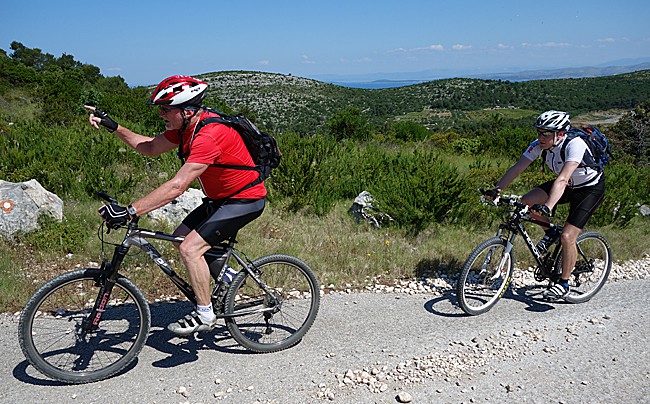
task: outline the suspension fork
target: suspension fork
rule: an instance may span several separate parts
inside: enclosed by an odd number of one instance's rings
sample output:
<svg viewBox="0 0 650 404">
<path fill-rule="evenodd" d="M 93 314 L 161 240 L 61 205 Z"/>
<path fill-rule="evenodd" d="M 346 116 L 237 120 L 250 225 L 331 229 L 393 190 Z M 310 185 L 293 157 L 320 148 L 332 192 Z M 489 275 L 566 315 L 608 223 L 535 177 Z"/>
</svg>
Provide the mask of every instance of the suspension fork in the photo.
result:
<svg viewBox="0 0 650 404">
<path fill-rule="evenodd" d="M 500 261 L 498 265 L 496 273 L 491 277 L 491 280 L 495 280 L 501 277 L 502 273 L 502 269 L 503 269 L 506 263 L 507 259 L 509 259 L 510 253 L 512 251 L 514 244 L 514 240 L 516 236 L 516 232 L 512 232 L 509 237 L 506 241 L 506 246 Z M 491 250 L 489 254 L 490 255 L 492 254 L 493 250 Z"/>
<path fill-rule="evenodd" d="M 514 245 L 514 241 L 518 233 L 511 228 L 503 225 L 499 227 L 496 236 L 501 238 L 506 241 L 506 248 L 504 249 L 504 253 L 498 265 L 496 273 L 489 279 L 493 280 L 498 279 L 502 274 L 502 270 L 511 251 Z M 489 265 L 492 259 L 492 255 L 494 251 L 493 247 L 488 253 L 481 268 L 481 273 L 486 272 Z M 506 234 L 504 237 L 504 229 Z"/>
<path fill-rule="evenodd" d="M 124 245 L 115 246 L 113 257 L 110 263 L 103 262 L 101 268 L 102 272 L 96 282 L 99 287 L 99 291 L 93 307 L 83 325 L 83 331 L 88 332 L 97 330 L 106 306 L 108 304 L 113 287 L 117 280 L 118 274 L 118 270 L 121 265 L 124 258 L 128 252 L 129 247 Z"/>
</svg>

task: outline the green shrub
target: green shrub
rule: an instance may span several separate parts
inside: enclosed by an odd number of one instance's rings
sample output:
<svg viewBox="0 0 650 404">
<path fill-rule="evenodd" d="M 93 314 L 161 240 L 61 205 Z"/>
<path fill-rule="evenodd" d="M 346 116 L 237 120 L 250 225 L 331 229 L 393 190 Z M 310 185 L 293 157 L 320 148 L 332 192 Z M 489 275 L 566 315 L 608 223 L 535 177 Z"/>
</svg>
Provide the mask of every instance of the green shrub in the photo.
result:
<svg viewBox="0 0 650 404">
<path fill-rule="evenodd" d="M 415 142 L 424 140 L 428 138 L 431 134 L 429 130 L 423 126 L 417 123 L 410 121 L 400 121 L 393 124 L 391 128 L 391 131 L 394 137 L 397 139 L 408 142 L 415 141 Z"/>
<path fill-rule="evenodd" d="M 650 202 L 650 168 L 647 166 L 642 168 L 629 165 L 612 163 L 605 168 L 606 182 L 606 189 L 605 198 L 592 217 L 590 221 L 590 225 L 601 226 L 612 224 L 623 227 L 627 226 L 632 219 L 639 213 L 639 205 Z"/>
<path fill-rule="evenodd" d="M 295 134 L 288 134 L 278 137 L 279 147 L 283 154 L 281 165 L 272 172 L 272 185 L 269 190 L 269 198 L 274 199 L 281 199 L 286 198 L 291 199 L 287 209 L 294 212 L 308 205 L 315 205 L 315 197 L 322 187 L 324 178 L 322 172 L 325 161 L 336 147 L 336 143 L 323 136 L 302 136 Z M 320 193 L 322 199 L 327 196 Z M 322 200 L 319 205 L 323 204 Z"/>
<path fill-rule="evenodd" d="M 39 230 L 23 235 L 19 236 L 19 240 L 23 241 L 30 245 L 38 251 L 63 254 L 77 252 L 84 247 L 88 239 L 88 231 L 79 220 L 64 220 L 60 222 L 48 216 L 42 216 L 39 219 Z"/>
<path fill-rule="evenodd" d="M 337 140 L 348 139 L 353 139 L 359 141 L 364 141 L 370 138 L 371 127 L 366 117 L 362 115 L 360 107 L 354 106 L 350 106 L 336 112 L 330 119 L 327 124 L 328 134 Z"/>
<path fill-rule="evenodd" d="M 469 183 L 465 177 L 459 174 L 457 169 L 438 158 L 434 152 L 427 150 L 417 150 L 412 153 L 399 152 L 394 155 L 386 155 L 384 164 L 374 184 L 370 185 L 369 191 L 377 201 L 377 208 L 393 217 L 399 226 L 407 228 L 411 234 L 416 235 L 432 223 L 450 223 L 458 221 L 461 206 L 468 201 L 468 193 Z"/>
<path fill-rule="evenodd" d="M 463 138 L 457 140 L 453 142 L 451 146 L 454 151 L 461 154 L 466 154 L 473 155 L 477 154 L 480 149 L 481 145 L 481 141 L 476 138 Z"/>
</svg>

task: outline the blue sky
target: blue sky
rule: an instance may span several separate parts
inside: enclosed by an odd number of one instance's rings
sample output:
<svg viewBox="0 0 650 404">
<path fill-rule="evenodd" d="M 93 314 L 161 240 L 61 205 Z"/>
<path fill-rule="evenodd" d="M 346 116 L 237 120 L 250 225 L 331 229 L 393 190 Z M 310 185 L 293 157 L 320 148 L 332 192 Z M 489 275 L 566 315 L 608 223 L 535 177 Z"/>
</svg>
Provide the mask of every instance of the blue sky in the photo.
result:
<svg viewBox="0 0 650 404">
<path fill-rule="evenodd" d="M 65 53 L 84 63 L 96 64 L 106 76 L 120 75 L 131 85 L 154 84 L 172 74 L 198 74 L 223 70 L 251 70 L 283 73 L 303 77 L 322 78 L 328 75 L 352 76 L 383 72 L 387 78 L 400 72 L 445 71 L 455 75 L 601 65 L 615 60 L 650 58 L 650 0 L 532 1 L 523 0 L 367 1 L 341 0 L 315 1 L 223 1 L 205 0 L 200 2 L 119 0 L 101 1 L 52 0 L 20 1 L 1 0 L 0 48 L 7 51 L 14 40 L 58 57 Z"/>
</svg>

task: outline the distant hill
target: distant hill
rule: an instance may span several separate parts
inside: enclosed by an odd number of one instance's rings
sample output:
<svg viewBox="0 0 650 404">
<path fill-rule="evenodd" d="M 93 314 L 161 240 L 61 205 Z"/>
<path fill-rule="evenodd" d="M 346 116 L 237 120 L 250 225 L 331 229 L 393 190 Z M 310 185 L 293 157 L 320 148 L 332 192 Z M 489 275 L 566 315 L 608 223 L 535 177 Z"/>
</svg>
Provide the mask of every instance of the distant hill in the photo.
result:
<svg viewBox="0 0 650 404">
<path fill-rule="evenodd" d="M 433 69 L 411 72 L 395 72 L 389 73 L 383 72 L 345 75 L 341 74 L 329 74 L 313 75 L 314 79 L 325 82 L 358 88 L 385 88 L 394 87 L 398 82 L 402 85 L 408 85 L 448 78 L 466 78 L 499 79 L 517 81 L 539 80 L 546 79 L 598 77 L 621 74 L 650 69 L 650 57 L 643 58 L 625 59 L 611 61 L 595 66 L 586 66 L 550 69 L 529 70 L 511 69 L 504 71 L 486 73 L 484 70 L 471 69 L 467 70 L 449 69 Z"/>
<path fill-rule="evenodd" d="M 207 73 L 199 76 L 211 84 L 209 94 L 222 100 L 234 109 L 251 114 L 260 126 L 275 132 L 292 131 L 300 133 L 313 133 L 323 126 L 335 112 L 349 105 L 359 106 L 372 123 L 378 126 L 390 119 L 411 113 L 436 110 L 449 111 L 474 110 L 498 107 L 506 107 L 540 111 L 548 109 L 560 109 L 570 111 L 573 115 L 590 111 L 613 109 L 629 109 L 650 99 L 650 69 L 636 72 L 603 77 L 533 80 L 524 82 L 470 78 L 441 79 L 413 85 L 393 88 L 375 89 L 350 88 L 294 76 L 271 73 L 236 71 Z"/>
<path fill-rule="evenodd" d="M 650 69 L 650 62 L 629 66 L 586 67 L 557 69 L 549 70 L 535 70 L 507 73 L 498 73 L 470 76 L 468 77 L 498 80 L 521 81 L 552 79 L 575 78 L 588 78 L 609 76 L 633 72 Z"/>
</svg>

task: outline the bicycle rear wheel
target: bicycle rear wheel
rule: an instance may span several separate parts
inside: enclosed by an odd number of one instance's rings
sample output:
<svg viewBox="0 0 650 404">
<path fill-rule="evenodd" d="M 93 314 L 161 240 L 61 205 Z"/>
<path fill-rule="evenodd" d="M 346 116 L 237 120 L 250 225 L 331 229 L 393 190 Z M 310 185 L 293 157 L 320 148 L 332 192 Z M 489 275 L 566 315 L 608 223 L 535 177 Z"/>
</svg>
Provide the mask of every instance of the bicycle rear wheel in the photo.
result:
<svg viewBox="0 0 650 404">
<path fill-rule="evenodd" d="M 286 255 L 271 255 L 255 260 L 252 266 L 258 269 L 257 275 L 270 293 L 266 291 L 243 270 L 235 277 L 226 295 L 225 314 L 241 314 L 226 319 L 227 326 L 232 336 L 240 345 L 254 352 L 266 353 L 279 351 L 290 347 L 298 343 L 313 324 L 319 308 L 320 298 L 319 286 L 313 271 L 302 260 Z"/>
<path fill-rule="evenodd" d="M 50 378 L 63 382 L 76 384 L 92 382 L 107 378 L 126 368 L 137 356 L 145 344 L 149 332 L 151 315 L 147 301 L 138 288 L 128 279 L 120 277 L 114 286 L 99 325 L 90 331 L 84 331 L 84 325 L 99 294 L 99 283 L 103 272 L 97 269 L 80 269 L 62 275 L 49 281 L 36 291 L 23 310 L 19 322 L 19 340 L 21 348 L 28 361 L 39 371 Z"/>
<path fill-rule="evenodd" d="M 514 258 L 512 250 L 506 252 L 507 242 L 501 238 L 495 237 L 480 243 L 470 254 L 463 267 L 456 289 L 456 296 L 459 305 L 464 312 L 470 315 L 477 315 L 482 314 L 490 310 L 504 294 L 511 280 L 514 264 Z"/>
<path fill-rule="evenodd" d="M 564 299 L 568 302 L 573 303 L 581 303 L 590 300 L 604 285 L 610 273 L 612 264 L 612 254 L 610 245 L 605 236 L 597 232 L 589 231 L 579 235 L 576 241 L 578 252 L 577 261 L 569 281 L 571 293 Z M 559 274 L 561 272 L 562 256 L 561 252 L 555 262 L 555 267 Z"/>
</svg>

